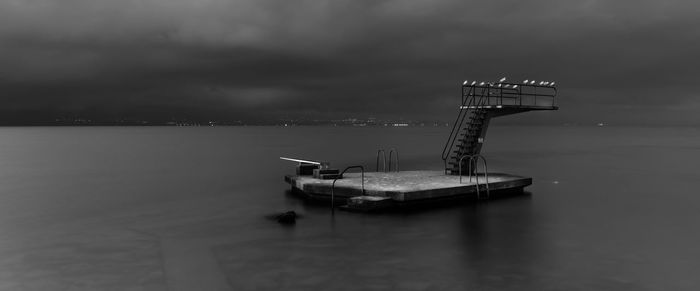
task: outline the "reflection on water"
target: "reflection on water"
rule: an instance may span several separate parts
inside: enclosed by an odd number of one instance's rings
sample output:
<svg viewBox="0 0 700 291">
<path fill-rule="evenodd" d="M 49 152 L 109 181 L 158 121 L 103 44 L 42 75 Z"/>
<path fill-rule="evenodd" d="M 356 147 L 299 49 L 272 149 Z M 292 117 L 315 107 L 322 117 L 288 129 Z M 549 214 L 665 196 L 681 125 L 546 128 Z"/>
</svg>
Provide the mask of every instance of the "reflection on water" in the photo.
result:
<svg viewBox="0 0 700 291">
<path fill-rule="evenodd" d="M 329 205 L 308 202 L 290 194 L 282 176 L 293 171 L 293 164 L 276 159 L 285 156 L 326 160 L 338 167 L 360 164 L 372 169 L 377 148 L 399 148 L 402 169 L 441 169 L 439 153 L 449 128 L 222 127 L 218 128 L 0 128 L 0 290 L 113 289 L 179 290 L 206 289 L 256 290 L 261 289 L 303 290 L 316 289 L 349 290 L 363 289 L 448 290 L 472 288 L 482 290 L 697 290 L 700 286 L 695 274 L 700 266 L 700 233 L 695 231 L 700 199 L 696 194 L 700 138 L 693 128 L 554 127 L 492 127 L 490 131 L 484 153 L 489 160 L 489 169 L 534 177 L 527 195 L 487 202 L 465 202 L 428 209 L 416 209 L 378 214 L 351 213 L 337 210 L 332 216 Z M 303 216 L 292 226 L 282 226 L 267 216 L 292 209 Z"/>
</svg>

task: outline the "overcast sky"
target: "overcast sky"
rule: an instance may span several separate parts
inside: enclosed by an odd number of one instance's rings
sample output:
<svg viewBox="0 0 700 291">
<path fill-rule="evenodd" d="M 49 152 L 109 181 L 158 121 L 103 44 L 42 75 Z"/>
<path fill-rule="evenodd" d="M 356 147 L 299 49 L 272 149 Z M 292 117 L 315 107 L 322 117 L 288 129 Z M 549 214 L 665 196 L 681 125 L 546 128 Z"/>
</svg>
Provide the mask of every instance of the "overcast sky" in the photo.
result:
<svg viewBox="0 0 700 291">
<path fill-rule="evenodd" d="M 494 80 L 504 76 L 512 80 L 532 79 L 557 81 L 559 89 L 559 112 L 533 113 L 514 118 L 509 122 L 536 122 L 700 124 L 700 104 L 698 82 L 700 75 L 700 1 L 615 1 L 559 0 L 527 1 L 505 0 L 490 1 L 414 0 L 410 1 L 174 0 L 4 0 L 0 4 L 0 122 L 5 124 L 54 119 L 59 117 L 159 119 L 180 118 L 251 120 L 290 118 L 378 117 L 451 120 L 456 113 L 462 80 Z"/>
</svg>

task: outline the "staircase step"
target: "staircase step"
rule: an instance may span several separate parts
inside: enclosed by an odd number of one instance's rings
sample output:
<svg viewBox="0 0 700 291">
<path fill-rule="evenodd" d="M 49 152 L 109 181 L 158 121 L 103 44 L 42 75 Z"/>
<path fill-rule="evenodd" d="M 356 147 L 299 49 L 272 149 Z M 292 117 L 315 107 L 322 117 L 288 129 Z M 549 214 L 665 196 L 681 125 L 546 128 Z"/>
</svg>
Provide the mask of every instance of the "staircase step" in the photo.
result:
<svg viewBox="0 0 700 291">
<path fill-rule="evenodd" d="M 463 150 L 466 149 L 471 149 L 477 147 L 473 144 L 468 144 L 464 145 L 459 145 L 456 147 Z"/>
<path fill-rule="evenodd" d="M 455 165 L 457 165 L 459 161 L 460 157 L 461 156 L 454 156 L 452 157 L 451 158 L 452 162 L 448 162 L 448 164 L 453 163 Z M 466 154 L 470 154 L 468 153 L 463 153 Z M 466 158 L 465 159 L 466 161 Z"/>
<path fill-rule="evenodd" d="M 448 161 L 447 164 L 454 165 L 452 166 L 457 166 L 459 163 L 459 159 L 458 157 L 454 157 L 454 158 Z M 466 164 L 469 159 L 470 158 L 466 157 L 463 160 L 463 164 L 466 165 Z M 466 153 L 462 156 L 467 156 L 470 155 Z"/>
<path fill-rule="evenodd" d="M 474 134 L 462 134 L 464 135 L 460 135 L 459 140 L 473 140 L 477 139 L 480 135 Z"/>
<path fill-rule="evenodd" d="M 474 148 L 464 148 L 458 151 L 454 151 L 452 152 L 459 155 L 457 156 L 460 156 L 464 154 L 470 154 L 474 152 Z"/>
</svg>

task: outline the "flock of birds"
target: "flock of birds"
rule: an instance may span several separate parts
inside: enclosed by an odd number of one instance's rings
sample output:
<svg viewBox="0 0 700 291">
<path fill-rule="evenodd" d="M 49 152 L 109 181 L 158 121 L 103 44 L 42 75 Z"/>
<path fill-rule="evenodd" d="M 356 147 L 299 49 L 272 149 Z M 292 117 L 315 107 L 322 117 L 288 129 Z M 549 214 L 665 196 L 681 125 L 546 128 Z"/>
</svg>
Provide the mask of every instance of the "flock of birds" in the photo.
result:
<svg viewBox="0 0 700 291">
<path fill-rule="evenodd" d="M 499 87 L 516 89 L 519 86 L 516 84 L 502 84 L 506 81 L 506 77 L 499 79 L 499 81 L 495 83 L 491 83 L 483 82 L 478 83 L 478 86 L 483 86 L 488 85 L 494 87 Z M 536 84 L 540 86 L 551 86 L 551 87 L 555 86 L 555 81 L 541 81 L 538 83 L 534 80 L 524 80 L 522 85 L 534 85 Z M 472 86 L 477 85 L 477 81 L 472 81 L 470 85 L 469 82 L 470 81 L 466 80 L 463 83 L 464 86 Z"/>
</svg>

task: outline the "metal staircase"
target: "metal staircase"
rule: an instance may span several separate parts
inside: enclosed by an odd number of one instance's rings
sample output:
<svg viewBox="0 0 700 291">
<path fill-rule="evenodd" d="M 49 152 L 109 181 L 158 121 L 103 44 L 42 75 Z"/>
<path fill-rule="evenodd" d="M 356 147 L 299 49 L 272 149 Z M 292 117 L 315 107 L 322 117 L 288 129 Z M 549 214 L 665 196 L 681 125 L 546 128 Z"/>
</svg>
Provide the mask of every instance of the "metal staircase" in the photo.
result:
<svg viewBox="0 0 700 291">
<path fill-rule="evenodd" d="M 472 156 L 480 153 L 485 137 L 490 119 L 494 117 L 536 110 L 558 110 L 554 103 L 554 99 L 556 95 L 556 88 L 553 82 L 541 82 L 537 85 L 535 81 L 526 80 L 521 84 L 505 82 L 505 77 L 499 81 L 491 83 L 473 81 L 472 83 L 464 82 L 462 87 L 461 102 L 458 114 L 442 153 L 446 174 L 458 175 L 460 171 L 465 172 L 476 169 L 475 165 L 464 164 L 460 165 L 459 161 L 464 156 Z"/>
</svg>

